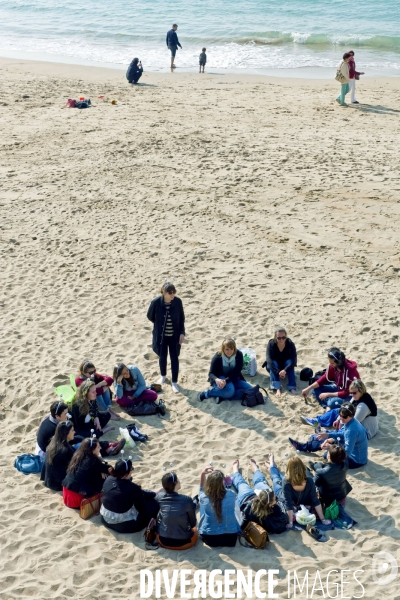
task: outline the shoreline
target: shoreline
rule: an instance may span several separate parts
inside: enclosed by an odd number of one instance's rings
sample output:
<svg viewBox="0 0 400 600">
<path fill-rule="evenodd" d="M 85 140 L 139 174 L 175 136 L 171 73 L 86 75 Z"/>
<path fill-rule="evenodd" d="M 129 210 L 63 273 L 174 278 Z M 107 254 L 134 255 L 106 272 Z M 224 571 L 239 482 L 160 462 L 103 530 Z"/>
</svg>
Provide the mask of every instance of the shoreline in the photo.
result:
<svg viewBox="0 0 400 600">
<path fill-rule="evenodd" d="M 335 72 L 335 67 L 298 67 L 294 68 L 270 69 L 271 68 L 262 69 L 219 69 L 215 68 L 204 73 L 211 76 L 240 76 L 267 77 L 283 79 L 316 80 L 334 80 Z M 92 61 L 84 61 L 58 55 L 51 56 L 40 53 L 31 53 L 28 57 L 26 53 L 22 52 L 17 55 L 0 54 L 0 64 L 4 61 L 10 61 L 20 64 L 24 62 L 57 65 L 65 65 L 69 67 L 80 67 L 98 69 L 105 69 L 113 72 L 126 71 L 128 65 L 124 65 L 112 63 L 99 63 Z M 370 69 L 366 74 L 362 76 L 362 80 L 381 79 L 387 78 L 392 79 L 400 78 L 400 74 L 387 69 L 381 71 Z M 168 63 L 168 57 L 166 57 L 166 67 L 162 69 L 149 69 L 145 67 L 145 73 L 149 73 L 159 75 L 166 75 L 171 73 Z M 198 73 L 198 67 L 194 66 L 189 68 L 184 67 L 179 69 L 179 64 L 173 73 L 177 74 Z"/>
</svg>

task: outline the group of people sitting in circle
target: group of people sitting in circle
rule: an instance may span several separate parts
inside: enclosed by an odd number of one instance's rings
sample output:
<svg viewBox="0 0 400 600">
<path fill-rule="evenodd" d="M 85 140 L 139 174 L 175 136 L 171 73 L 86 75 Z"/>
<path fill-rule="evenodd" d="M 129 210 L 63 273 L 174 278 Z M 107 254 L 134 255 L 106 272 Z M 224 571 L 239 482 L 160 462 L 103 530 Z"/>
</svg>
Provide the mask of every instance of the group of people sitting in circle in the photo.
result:
<svg viewBox="0 0 400 600">
<path fill-rule="evenodd" d="M 113 467 L 103 459 L 121 453 L 125 441 L 107 442 L 102 437 L 113 428 L 110 422 L 121 418 L 112 407 L 113 394 L 117 404 L 124 408 L 139 402 L 157 402 L 157 393 L 148 387 L 138 366 L 119 363 L 114 367 L 113 377 L 98 373 L 91 359 L 82 361 L 75 379 L 77 391 L 71 407 L 60 400 L 51 403 L 50 412 L 41 422 L 37 435 L 37 452 L 43 459 L 42 479 L 47 487 L 63 493 L 64 504 L 72 508 L 79 508 L 83 499 L 102 492 L 101 520 L 105 526 L 121 533 L 133 533 L 144 529 L 152 517 L 157 519 L 157 539 L 160 546 L 176 549 L 188 548 L 195 544 L 199 536 L 210 546 L 235 546 L 238 535 L 250 521 L 256 522 L 270 533 L 281 533 L 293 527 L 294 515 L 300 504 L 310 507 L 324 524 L 331 523 L 324 518 L 323 506 L 328 507 L 334 500 L 343 505 L 351 488 L 346 478 L 347 470 L 365 465 L 368 459 L 368 441 L 378 433 L 377 407 L 360 378 L 356 363 L 350 360 L 336 347 L 328 351 L 328 367 L 311 380 L 301 392 L 305 400 L 311 392 L 326 412 L 312 417 L 301 415 L 301 421 L 315 429 L 309 441 L 302 443 L 289 437 L 289 442 L 297 451 L 310 452 L 325 450 L 326 462 L 308 462 L 308 469 L 298 455 L 289 459 L 285 475 L 278 470 L 272 454 L 265 465 L 270 474 L 271 487 L 253 458 L 249 464 L 253 473 L 252 486 L 240 475 L 238 459 L 232 465 L 232 478 L 208 465 L 202 472 L 198 496 L 194 498 L 180 493 L 181 481 L 175 472 L 165 473 L 161 481 L 162 488 L 156 491 L 144 490 L 132 481 L 133 466 L 131 460 L 118 460 Z M 153 346 L 159 357 L 161 383 L 165 383 L 168 352 L 171 360 L 172 380 L 178 391 L 179 353 L 185 335 L 183 306 L 172 283 L 165 283 L 161 290 L 161 295 L 151 303 L 147 317 L 154 323 Z M 240 399 L 243 390 L 253 387 L 243 378 L 243 355 L 233 338 L 225 338 L 216 354 L 212 358 L 208 378 L 210 388 L 198 394 L 198 401 L 212 399 L 218 404 L 223 400 Z M 279 398 L 285 378 L 289 393 L 296 394 L 295 368 L 297 364 L 296 345 L 288 338 L 286 328 L 278 327 L 267 345 L 265 366 L 270 376 L 270 387 Z M 199 525 L 196 519 L 197 505 L 200 511 Z M 323 433 L 321 427 L 333 429 Z M 310 369 L 303 369 L 301 377 Z"/>
</svg>

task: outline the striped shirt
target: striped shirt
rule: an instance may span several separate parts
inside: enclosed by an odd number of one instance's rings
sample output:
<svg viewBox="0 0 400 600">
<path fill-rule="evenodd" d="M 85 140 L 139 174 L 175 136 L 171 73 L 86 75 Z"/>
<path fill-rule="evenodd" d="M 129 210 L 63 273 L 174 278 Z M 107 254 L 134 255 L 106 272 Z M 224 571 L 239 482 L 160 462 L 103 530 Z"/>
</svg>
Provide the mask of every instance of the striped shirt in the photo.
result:
<svg viewBox="0 0 400 600">
<path fill-rule="evenodd" d="M 170 313 L 170 309 L 171 303 L 165 303 L 164 301 L 164 305 L 167 311 L 166 323 L 164 335 L 167 337 L 172 337 L 174 333 L 173 328 L 173 326 Z"/>
</svg>

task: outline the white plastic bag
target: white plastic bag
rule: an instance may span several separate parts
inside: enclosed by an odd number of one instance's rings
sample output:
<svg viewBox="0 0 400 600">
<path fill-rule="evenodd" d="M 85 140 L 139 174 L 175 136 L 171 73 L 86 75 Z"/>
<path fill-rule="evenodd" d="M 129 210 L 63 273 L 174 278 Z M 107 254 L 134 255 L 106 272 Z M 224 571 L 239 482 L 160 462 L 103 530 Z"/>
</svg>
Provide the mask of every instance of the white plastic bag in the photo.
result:
<svg viewBox="0 0 400 600">
<path fill-rule="evenodd" d="M 243 365 L 242 373 L 248 375 L 252 377 L 256 375 L 257 371 L 257 362 L 256 355 L 255 351 L 251 348 L 246 347 L 238 349 L 242 352 L 244 358 Z"/>
<path fill-rule="evenodd" d="M 296 522 L 300 524 L 301 525 L 305 526 L 309 524 L 314 525 L 316 522 L 316 517 L 315 515 L 310 513 L 308 509 L 303 505 L 299 505 L 301 506 L 301 510 L 296 513 Z"/>
<path fill-rule="evenodd" d="M 119 429 L 120 433 L 120 434 L 126 441 L 126 445 L 132 448 L 135 448 L 136 444 L 135 442 L 130 435 L 128 430 L 129 429 L 120 427 Z"/>
</svg>

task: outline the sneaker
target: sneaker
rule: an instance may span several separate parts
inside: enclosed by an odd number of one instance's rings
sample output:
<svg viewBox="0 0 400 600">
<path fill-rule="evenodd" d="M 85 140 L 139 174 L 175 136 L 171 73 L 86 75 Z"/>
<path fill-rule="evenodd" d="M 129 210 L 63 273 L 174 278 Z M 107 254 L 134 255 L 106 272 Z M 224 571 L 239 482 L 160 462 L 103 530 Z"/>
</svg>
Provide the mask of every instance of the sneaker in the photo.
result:
<svg viewBox="0 0 400 600">
<path fill-rule="evenodd" d="M 353 104 L 359 104 L 359 102 L 357 101 L 352 101 Z"/>
<path fill-rule="evenodd" d="M 166 379 L 166 376 L 161 376 L 158 381 L 159 384 L 161 384 L 165 383 Z"/>
<path fill-rule="evenodd" d="M 206 399 L 206 393 L 204 392 L 200 392 L 197 397 L 198 401 L 202 402 L 202 401 Z"/>
<path fill-rule="evenodd" d="M 175 393 L 179 393 L 180 391 L 180 390 L 179 386 L 177 382 L 172 382 L 172 389 Z"/>
<path fill-rule="evenodd" d="M 300 446 L 300 443 L 296 441 L 289 437 L 288 440 L 290 444 L 291 444 L 294 449 L 298 450 Z"/>
<path fill-rule="evenodd" d="M 107 451 L 107 454 L 110 456 L 114 456 L 118 454 L 124 448 L 126 441 L 125 439 L 122 439 L 113 446 L 112 447 L 110 443 L 109 450 L 111 451 Z"/>
<path fill-rule="evenodd" d="M 300 418 L 303 423 L 312 427 L 317 428 L 319 425 L 318 420 L 315 418 L 308 418 L 304 416 L 301 415 Z"/>
<path fill-rule="evenodd" d="M 215 397 L 215 399 L 214 399 L 216 404 L 220 404 L 221 403 L 221 399 L 219 397 Z"/>
<path fill-rule="evenodd" d="M 161 413 L 161 416 L 165 416 L 166 412 L 166 410 L 164 402 L 160 399 L 159 400 L 157 405 L 156 403 L 157 411 L 160 415 Z"/>
</svg>

